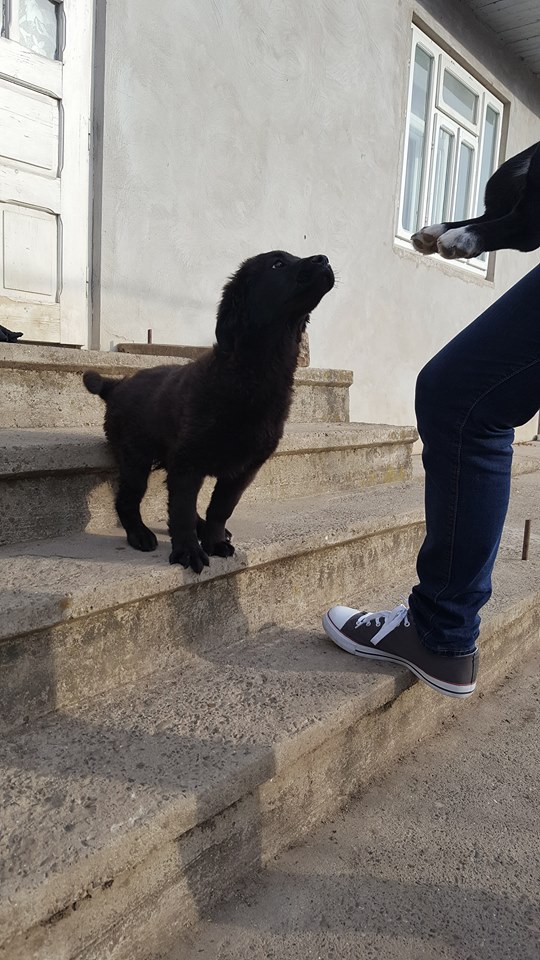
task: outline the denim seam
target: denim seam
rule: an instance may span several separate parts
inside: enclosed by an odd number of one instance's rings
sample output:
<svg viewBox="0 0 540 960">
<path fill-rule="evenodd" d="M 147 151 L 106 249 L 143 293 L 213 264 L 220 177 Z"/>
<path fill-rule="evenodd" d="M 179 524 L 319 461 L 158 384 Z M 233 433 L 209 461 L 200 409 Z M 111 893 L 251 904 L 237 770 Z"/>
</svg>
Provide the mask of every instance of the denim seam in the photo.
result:
<svg viewBox="0 0 540 960">
<path fill-rule="evenodd" d="M 454 556 L 455 537 L 457 521 L 457 516 L 459 500 L 459 486 L 461 462 L 461 455 L 463 439 L 463 430 L 474 408 L 487 396 L 496 389 L 506 383 L 514 377 L 524 372 L 540 362 L 538 358 L 515 371 L 497 383 L 493 385 L 476 399 L 467 412 L 459 429 L 459 434 L 458 453 L 455 474 L 456 493 L 455 495 L 449 563 L 447 579 L 445 584 L 433 599 L 435 604 L 447 588 L 450 582 Z M 432 623 L 437 613 L 433 612 L 429 621 L 429 625 L 430 629 L 425 633 L 423 638 L 424 642 L 433 632 Z"/>
</svg>

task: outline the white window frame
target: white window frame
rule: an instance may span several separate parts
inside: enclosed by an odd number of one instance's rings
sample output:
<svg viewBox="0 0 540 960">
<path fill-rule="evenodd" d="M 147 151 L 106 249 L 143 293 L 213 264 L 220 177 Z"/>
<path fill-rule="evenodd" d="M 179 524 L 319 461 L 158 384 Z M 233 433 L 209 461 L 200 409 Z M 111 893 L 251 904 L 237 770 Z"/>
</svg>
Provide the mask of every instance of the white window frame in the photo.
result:
<svg viewBox="0 0 540 960">
<path fill-rule="evenodd" d="M 450 191 L 448 221 L 457 219 L 454 214 L 456 200 L 457 178 L 456 172 L 461 142 L 465 143 L 474 149 L 474 163 L 467 215 L 461 219 L 478 216 L 483 210 L 483 196 L 479 197 L 480 179 L 487 109 L 491 107 L 499 115 L 494 153 L 493 172 L 500 164 L 500 149 L 504 110 L 504 104 L 413 23 L 408 91 L 405 142 L 395 243 L 413 250 L 411 240 L 412 232 L 403 225 L 402 218 L 405 207 L 405 193 L 409 134 L 414 118 L 411 113 L 411 106 L 416 48 L 420 47 L 432 60 L 431 84 L 427 101 L 426 112 L 423 164 L 417 229 L 434 222 L 431 217 L 435 179 L 437 137 L 442 126 L 455 136 Z M 475 122 L 470 121 L 444 102 L 442 94 L 445 69 L 451 73 L 478 96 L 478 108 Z M 471 260 L 443 261 L 482 276 L 487 275 L 489 258 L 485 255 Z M 439 256 L 435 254 L 435 259 L 442 260 Z"/>
</svg>

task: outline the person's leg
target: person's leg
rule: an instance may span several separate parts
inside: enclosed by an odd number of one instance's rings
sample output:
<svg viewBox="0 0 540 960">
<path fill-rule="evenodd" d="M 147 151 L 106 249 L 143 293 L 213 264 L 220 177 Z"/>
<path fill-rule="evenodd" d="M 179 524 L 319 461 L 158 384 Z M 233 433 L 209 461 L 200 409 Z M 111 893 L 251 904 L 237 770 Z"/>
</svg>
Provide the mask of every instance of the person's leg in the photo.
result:
<svg viewBox="0 0 540 960">
<path fill-rule="evenodd" d="M 540 267 L 535 269 L 449 344 L 424 369 L 418 378 L 416 404 L 419 433 L 424 444 L 425 492 L 427 534 L 416 564 L 420 583 L 411 591 L 410 610 L 423 643 L 431 650 L 450 654 L 468 653 L 475 648 L 480 622 L 479 611 L 491 596 L 491 576 L 499 545 L 509 499 L 514 428 L 529 421 L 540 407 Z"/>
<path fill-rule="evenodd" d="M 405 664 L 422 679 L 442 692 L 467 697 L 475 689 L 477 662 L 475 650 L 481 606 L 490 598 L 492 572 L 508 504 L 514 426 L 527 422 L 540 407 L 540 267 L 535 269 L 449 344 L 421 371 L 417 388 L 417 414 L 425 451 L 427 536 L 418 558 L 419 583 L 412 591 L 409 611 L 403 606 L 376 614 L 365 614 L 348 607 L 333 607 L 324 618 L 325 630 L 336 643 L 353 654 Z"/>
</svg>

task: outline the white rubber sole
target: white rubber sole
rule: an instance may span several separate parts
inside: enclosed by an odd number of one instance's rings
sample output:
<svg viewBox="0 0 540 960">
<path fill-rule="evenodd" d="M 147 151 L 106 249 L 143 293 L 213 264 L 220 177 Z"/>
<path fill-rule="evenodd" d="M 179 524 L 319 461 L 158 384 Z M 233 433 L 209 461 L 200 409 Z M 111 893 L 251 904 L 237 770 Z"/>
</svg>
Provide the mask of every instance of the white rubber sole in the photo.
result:
<svg viewBox="0 0 540 960">
<path fill-rule="evenodd" d="M 335 644 L 350 654 L 374 660 L 400 664 L 410 670 L 416 677 L 441 694 L 456 698 L 463 699 L 472 695 L 476 688 L 476 682 L 465 685 L 451 684 L 431 676 L 414 664 L 405 659 L 392 654 L 377 650 L 373 647 L 367 647 L 356 643 L 343 634 L 326 613 L 323 617 L 323 627 L 326 633 Z"/>
</svg>

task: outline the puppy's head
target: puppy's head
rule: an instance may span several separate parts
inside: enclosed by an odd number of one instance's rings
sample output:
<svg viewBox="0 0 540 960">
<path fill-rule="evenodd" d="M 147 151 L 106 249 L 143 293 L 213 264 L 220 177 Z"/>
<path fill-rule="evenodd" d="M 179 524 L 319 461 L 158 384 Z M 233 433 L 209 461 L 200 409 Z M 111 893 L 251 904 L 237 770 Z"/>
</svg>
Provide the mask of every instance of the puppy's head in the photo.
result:
<svg viewBox="0 0 540 960">
<path fill-rule="evenodd" d="M 283 251 L 274 251 L 258 255 L 244 262 L 225 287 L 217 316 L 216 337 L 219 347 L 226 352 L 232 352 L 240 343 L 244 344 L 282 340 L 292 337 L 295 343 L 299 341 L 308 321 L 310 313 L 334 284 L 334 275 L 327 257 L 323 255 L 300 258 Z"/>
</svg>

